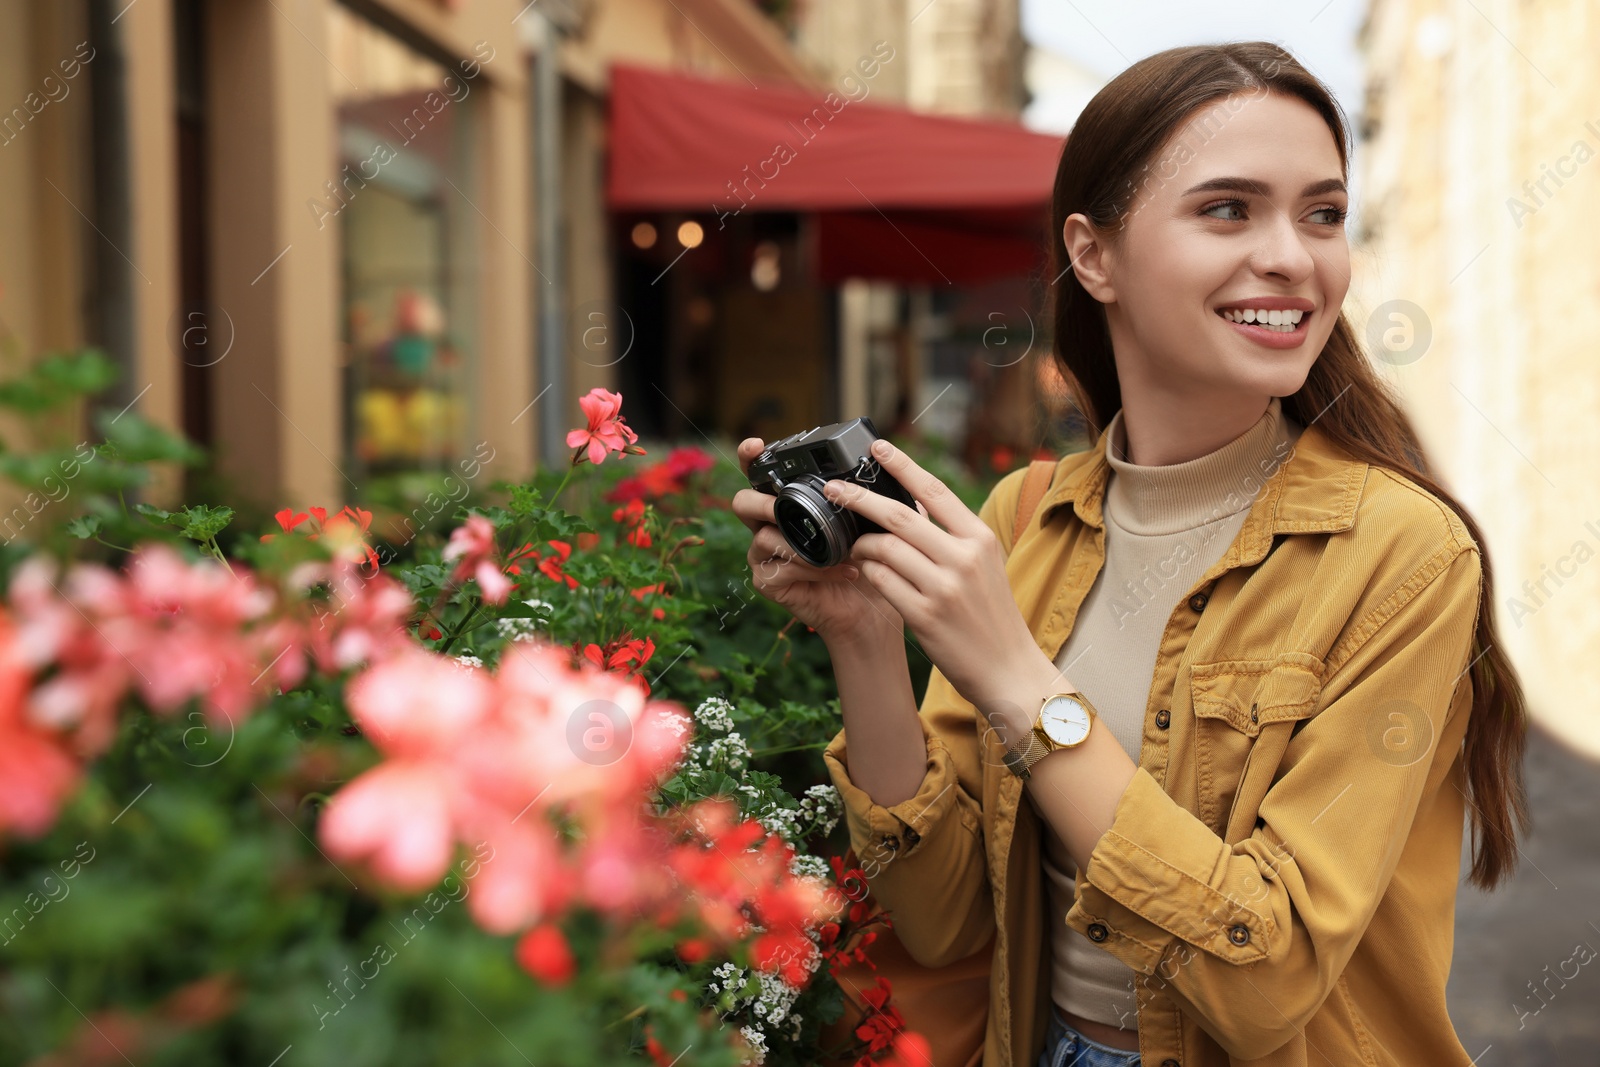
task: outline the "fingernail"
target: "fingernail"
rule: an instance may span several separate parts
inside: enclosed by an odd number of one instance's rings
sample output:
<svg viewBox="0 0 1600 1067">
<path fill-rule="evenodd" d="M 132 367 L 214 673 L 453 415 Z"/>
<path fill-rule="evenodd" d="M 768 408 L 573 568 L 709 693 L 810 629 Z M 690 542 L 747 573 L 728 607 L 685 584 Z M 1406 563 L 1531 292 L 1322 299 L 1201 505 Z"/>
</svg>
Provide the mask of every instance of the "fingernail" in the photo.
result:
<svg viewBox="0 0 1600 1067">
<path fill-rule="evenodd" d="M 872 449 L 873 453 L 881 457 L 886 457 L 890 455 L 892 450 L 891 445 L 885 439 L 879 439 L 873 442 Z"/>
</svg>

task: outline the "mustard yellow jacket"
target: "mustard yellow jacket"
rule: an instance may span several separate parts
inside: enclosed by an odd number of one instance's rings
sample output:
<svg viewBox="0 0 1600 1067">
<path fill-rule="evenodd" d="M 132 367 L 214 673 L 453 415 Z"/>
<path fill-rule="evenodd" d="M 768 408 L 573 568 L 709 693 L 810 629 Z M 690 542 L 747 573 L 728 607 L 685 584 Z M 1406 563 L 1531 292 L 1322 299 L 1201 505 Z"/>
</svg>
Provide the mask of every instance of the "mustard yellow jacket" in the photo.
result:
<svg viewBox="0 0 1600 1067">
<path fill-rule="evenodd" d="M 1225 1065 L 1470 1067 L 1447 1014 L 1445 999 L 1467 796 L 1461 748 L 1470 712 L 1481 553 L 1456 514 L 1413 482 L 1343 453 L 1313 422 L 1288 454 L 1266 465 L 1243 527 L 1222 557 L 1177 600 L 1164 632 L 1147 702 L 1138 768 L 1077 881 L 1076 899 L 1064 920 L 1136 972 L 1140 1051 L 1146 1067 L 1221 1067 Z M 826 748 L 825 762 L 843 797 L 851 840 L 907 951 L 925 967 L 966 959 L 994 940 L 984 1064 L 1032 1067 L 1043 1044 L 1049 1009 L 1049 937 L 1038 816 L 1001 760 L 998 742 L 935 666 L 920 712 L 928 749 L 926 776 L 914 798 L 880 807 L 850 780 L 844 731 Z M 1103 496 L 1109 471 L 1104 432 L 1091 450 L 1065 456 L 1014 552 L 1011 535 L 1023 470 L 1004 476 L 979 510 L 1006 549 L 1014 596 L 1043 654 L 1055 659 L 1104 560 Z"/>
</svg>

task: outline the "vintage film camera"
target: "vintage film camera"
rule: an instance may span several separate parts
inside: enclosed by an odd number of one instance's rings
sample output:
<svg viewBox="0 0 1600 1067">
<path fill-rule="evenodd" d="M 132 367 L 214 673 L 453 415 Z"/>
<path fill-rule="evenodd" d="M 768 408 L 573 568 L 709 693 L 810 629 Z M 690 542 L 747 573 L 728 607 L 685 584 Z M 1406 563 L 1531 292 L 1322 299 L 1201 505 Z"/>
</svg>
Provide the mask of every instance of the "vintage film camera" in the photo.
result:
<svg viewBox="0 0 1600 1067">
<path fill-rule="evenodd" d="M 876 523 L 827 499 L 821 489 L 831 478 L 848 481 L 917 509 L 914 499 L 870 454 L 870 446 L 879 436 L 870 418 L 863 417 L 794 434 L 771 444 L 749 464 L 748 476 L 753 488 L 777 497 L 774 507 L 775 520 L 790 547 L 806 562 L 822 568 L 845 562 L 856 539 L 863 534 L 885 532 Z"/>
</svg>

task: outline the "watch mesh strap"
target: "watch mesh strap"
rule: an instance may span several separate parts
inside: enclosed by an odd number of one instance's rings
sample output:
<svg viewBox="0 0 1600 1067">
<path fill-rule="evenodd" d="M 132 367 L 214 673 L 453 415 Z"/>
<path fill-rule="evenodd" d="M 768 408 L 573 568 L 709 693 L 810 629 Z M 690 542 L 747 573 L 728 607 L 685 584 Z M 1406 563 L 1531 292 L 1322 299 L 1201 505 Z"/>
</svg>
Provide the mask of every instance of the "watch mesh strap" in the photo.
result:
<svg viewBox="0 0 1600 1067">
<path fill-rule="evenodd" d="M 1011 771 L 1019 777 L 1028 778 L 1030 767 L 1050 751 L 1049 747 L 1030 729 L 1026 736 L 1026 743 L 1014 746 L 1006 751 L 1004 759 Z"/>
</svg>

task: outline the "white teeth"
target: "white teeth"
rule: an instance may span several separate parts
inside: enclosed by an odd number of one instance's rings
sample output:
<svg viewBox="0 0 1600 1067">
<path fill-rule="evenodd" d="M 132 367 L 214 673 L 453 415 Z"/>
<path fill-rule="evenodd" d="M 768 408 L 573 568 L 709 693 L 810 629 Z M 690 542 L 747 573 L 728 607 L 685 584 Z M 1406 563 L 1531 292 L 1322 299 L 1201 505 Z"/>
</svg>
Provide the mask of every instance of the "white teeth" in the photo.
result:
<svg viewBox="0 0 1600 1067">
<path fill-rule="evenodd" d="M 1293 332 L 1306 313 L 1299 310 L 1226 309 L 1221 312 L 1225 318 L 1237 323 L 1252 323 L 1260 327 L 1278 332 Z"/>
</svg>

